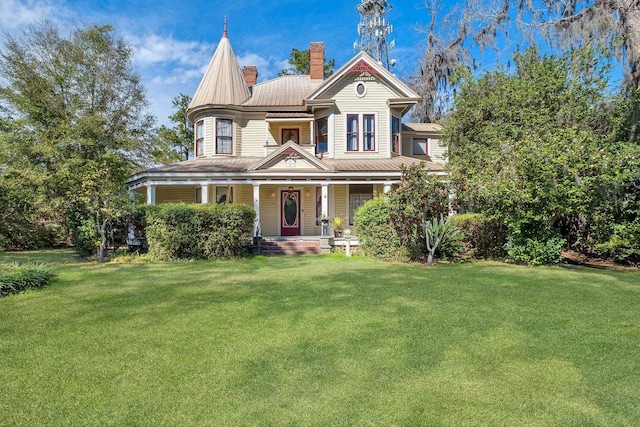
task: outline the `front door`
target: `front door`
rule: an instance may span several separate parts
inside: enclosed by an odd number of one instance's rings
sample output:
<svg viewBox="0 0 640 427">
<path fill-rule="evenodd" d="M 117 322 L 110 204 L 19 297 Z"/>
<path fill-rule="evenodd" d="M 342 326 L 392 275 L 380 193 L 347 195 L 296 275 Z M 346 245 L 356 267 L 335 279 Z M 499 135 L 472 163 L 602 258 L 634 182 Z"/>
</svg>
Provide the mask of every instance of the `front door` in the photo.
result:
<svg viewBox="0 0 640 427">
<path fill-rule="evenodd" d="M 295 236 L 300 235 L 300 190 L 281 190 L 281 236 Z"/>
</svg>

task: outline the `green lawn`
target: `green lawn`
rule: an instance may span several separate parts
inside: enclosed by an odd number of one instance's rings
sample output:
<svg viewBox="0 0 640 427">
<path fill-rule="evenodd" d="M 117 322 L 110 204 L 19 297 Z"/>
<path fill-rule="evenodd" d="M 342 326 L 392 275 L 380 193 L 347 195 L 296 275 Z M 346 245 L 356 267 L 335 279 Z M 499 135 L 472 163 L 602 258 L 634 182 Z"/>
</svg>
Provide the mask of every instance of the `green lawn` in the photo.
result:
<svg viewBox="0 0 640 427">
<path fill-rule="evenodd" d="M 262 257 L 234 262 L 181 262 L 161 264 L 102 265 L 78 262 L 68 251 L 0 255 L 0 260 L 31 258 L 54 265 L 60 277 L 48 288 L 0 299 L 0 425 L 50 426 L 125 425 L 147 426 L 206 425 L 224 426 L 343 425 L 467 425 L 530 426 L 640 425 L 640 273 L 557 268 L 530 268 L 494 263 L 425 266 L 392 264 L 358 257 Z"/>
</svg>

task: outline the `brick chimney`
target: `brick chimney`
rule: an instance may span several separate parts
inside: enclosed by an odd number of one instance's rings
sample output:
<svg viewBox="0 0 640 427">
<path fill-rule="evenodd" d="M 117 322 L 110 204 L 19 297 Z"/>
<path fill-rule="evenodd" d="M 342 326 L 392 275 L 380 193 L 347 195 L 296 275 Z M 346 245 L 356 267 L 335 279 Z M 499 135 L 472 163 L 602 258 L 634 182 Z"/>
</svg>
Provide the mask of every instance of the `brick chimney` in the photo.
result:
<svg viewBox="0 0 640 427">
<path fill-rule="evenodd" d="M 324 79 L 324 42 L 312 42 L 310 45 L 310 78 L 320 80 Z"/>
<path fill-rule="evenodd" d="M 248 65 L 243 67 L 243 74 L 245 82 L 248 87 L 252 87 L 253 86 L 257 83 L 258 73 L 257 66 L 253 65 Z"/>
</svg>

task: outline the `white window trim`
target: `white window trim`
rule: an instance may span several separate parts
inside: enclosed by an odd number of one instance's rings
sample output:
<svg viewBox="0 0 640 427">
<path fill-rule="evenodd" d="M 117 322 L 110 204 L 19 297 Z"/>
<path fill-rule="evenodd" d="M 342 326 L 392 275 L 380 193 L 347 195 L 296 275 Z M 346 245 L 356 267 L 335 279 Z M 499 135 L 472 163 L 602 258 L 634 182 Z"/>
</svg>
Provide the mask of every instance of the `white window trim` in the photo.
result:
<svg viewBox="0 0 640 427">
<path fill-rule="evenodd" d="M 358 98 L 363 98 L 366 96 L 368 88 L 367 87 L 366 83 L 362 81 L 357 81 L 355 85 L 354 86 L 354 92 Z M 364 88 L 364 92 L 361 94 L 358 93 L 358 87 L 361 86 Z"/>
<path fill-rule="evenodd" d="M 391 113 L 390 114 L 391 119 L 389 123 L 389 155 L 393 154 L 402 155 L 402 118 Z M 399 137 L 397 149 L 396 153 L 392 149 L 392 142 L 394 133 L 393 132 L 393 119 L 397 119 L 399 126 L 399 131 L 398 133 Z"/>
<path fill-rule="evenodd" d="M 233 116 L 215 116 L 213 122 L 213 154 L 216 156 L 230 156 L 232 157 L 237 156 L 237 146 L 236 123 L 236 118 Z M 217 153 L 217 122 L 219 119 L 226 120 L 231 120 L 232 124 L 232 148 L 231 153 Z"/>
<path fill-rule="evenodd" d="M 197 120 L 194 129 L 194 157 L 198 158 L 205 156 L 206 148 L 206 120 L 203 118 Z M 197 144 L 198 146 L 198 132 L 197 128 L 200 123 L 202 123 L 202 139 L 201 149 L 198 153 Z"/>
<path fill-rule="evenodd" d="M 346 112 L 343 114 L 344 118 L 344 154 L 361 153 L 378 153 L 380 148 L 379 119 L 378 112 Z M 374 115 L 374 132 L 375 150 L 364 150 L 364 115 Z M 358 150 L 347 150 L 348 139 L 347 136 L 348 122 L 348 116 L 358 116 Z"/>
<path fill-rule="evenodd" d="M 412 139 L 411 137 L 411 155 L 416 156 L 429 156 L 430 154 L 430 138 L 417 138 L 413 137 Z M 415 140 L 425 141 L 425 148 L 426 154 L 418 154 L 414 153 L 414 141 L 417 141 Z"/>
</svg>

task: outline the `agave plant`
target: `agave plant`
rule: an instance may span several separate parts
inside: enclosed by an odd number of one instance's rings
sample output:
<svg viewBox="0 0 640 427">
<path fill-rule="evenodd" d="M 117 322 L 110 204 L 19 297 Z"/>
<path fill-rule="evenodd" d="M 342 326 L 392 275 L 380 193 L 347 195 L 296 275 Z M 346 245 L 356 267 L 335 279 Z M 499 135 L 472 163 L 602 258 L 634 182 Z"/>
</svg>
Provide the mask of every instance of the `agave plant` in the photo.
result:
<svg viewBox="0 0 640 427">
<path fill-rule="evenodd" d="M 442 215 L 438 218 L 434 218 L 424 223 L 425 231 L 426 246 L 428 251 L 427 264 L 430 267 L 433 263 L 434 255 L 439 245 L 446 241 L 450 240 L 456 237 L 460 232 L 448 218 L 444 219 Z"/>
</svg>

